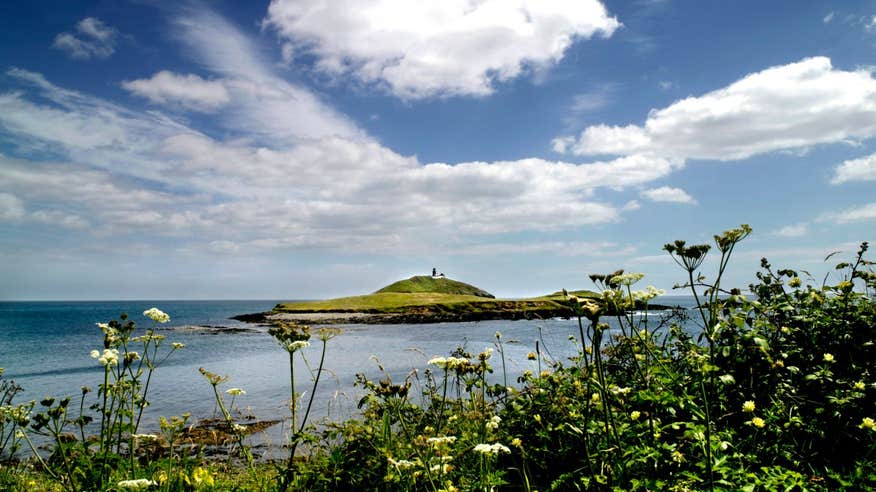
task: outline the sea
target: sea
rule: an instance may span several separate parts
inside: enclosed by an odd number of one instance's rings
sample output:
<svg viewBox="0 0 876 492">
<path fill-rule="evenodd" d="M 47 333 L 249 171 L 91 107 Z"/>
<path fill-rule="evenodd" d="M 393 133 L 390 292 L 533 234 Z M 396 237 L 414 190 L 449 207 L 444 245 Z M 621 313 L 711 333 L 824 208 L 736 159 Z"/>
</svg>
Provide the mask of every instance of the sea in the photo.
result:
<svg viewBox="0 0 876 492">
<path fill-rule="evenodd" d="M 162 348 L 169 349 L 172 341 L 186 344 L 161 362 L 154 373 L 148 396 L 149 404 L 139 432 L 157 432 L 158 418 L 191 413 L 192 421 L 217 416 L 212 387 L 199 372 L 199 367 L 229 378 L 219 389 L 242 388 L 247 394 L 234 398 L 241 415 L 261 420 L 288 420 L 290 399 L 289 358 L 262 326 L 231 320 L 234 315 L 269 311 L 279 300 L 219 300 L 213 301 L 165 300 L 161 301 L 92 301 L 0 302 L 0 362 L 4 379 L 13 380 L 25 389 L 15 398 L 18 402 L 68 396 L 78 405 L 83 385 L 92 388 L 84 407 L 96 402 L 98 385 L 102 383 L 103 369 L 89 354 L 92 349 L 102 349 L 103 334 L 95 323 L 117 319 L 125 312 L 137 325 L 135 336 L 155 325 L 141 313 L 155 306 L 170 315 L 171 322 L 156 327 L 156 334 L 165 335 Z M 311 413 L 313 421 L 340 420 L 355 415 L 364 390 L 354 385 L 358 372 L 375 381 L 388 377 L 398 384 L 411 377 L 415 390 L 431 357 L 446 356 L 459 347 L 473 354 L 493 347 L 491 382 L 513 385 L 524 370 L 538 371 L 539 365 L 526 356 L 537 348 L 546 358 L 567 363 L 579 347 L 577 320 L 548 319 L 544 320 L 503 320 L 457 323 L 340 325 L 344 333 L 328 342 L 324 368 Z M 306 402 L 310 397 L 311 379 L 319 361 L 320 342 L 314 338 L 312 345 L 302 351 L 308 362 L 296 356 L 296 386 Z M 664 296 L 652 302 L 691 308 L 694 300 L 683 296 Z M 649 326 L 656 327 L 666 315 L 655 312 L 637 314 L 638 321 L 647 316 Z M 265 434 L 267 440 L 283 440 L 284 422 Z M 496 341 L 496 332 L 501 334 L 504 365 Z"/>
</svg>

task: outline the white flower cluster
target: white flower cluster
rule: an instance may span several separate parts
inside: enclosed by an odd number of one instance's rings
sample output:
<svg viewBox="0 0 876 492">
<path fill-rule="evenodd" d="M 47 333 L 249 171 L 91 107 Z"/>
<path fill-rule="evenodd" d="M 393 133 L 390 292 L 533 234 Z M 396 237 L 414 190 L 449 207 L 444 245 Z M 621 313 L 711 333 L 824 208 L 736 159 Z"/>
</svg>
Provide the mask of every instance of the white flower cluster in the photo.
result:
<svg viewBox="0 0 876 492">
<path fill-rule="evenodd" d="M 151 319 L 156 322 L 161 323 L 166 323 L 170 321 L 169 315 L 158 309 L 154 307 L 143 312 L 143 315 Z"/>
<path fill-rule="evenodd" d="M 498 443 L 492 444 L 478 444 L 474 447 L 474 451 L 482 454 L 489 455 L 496 455 L 500 453 L 510 453 L 510 449 L 506 446 L 502 444 Z"/>
<path fill-rule="evenodd" d="M 643 302 L 648 301 L 654 298 L 665 294 L 665 290 L 656 288 L 652 286 L 648 286 L 646 290 L 632 291 L 631 294 L 634 300 Z"/>
<path fill-rule="evenodd" d="M 135 479 L 131 480 L 124 480 L 117 483 L 117 486 L 122 489 L 129 489 L 136 490 L 147 489 L 152 486 L 157 485 L 155 481 L 147 479 Z"/>
<path fill-rule="evenodd" d="M 119 351 L 116 349 L 104 349 L 102 353 L 97 350 L 93 350 L 89 353 L 91 357 L 98 360 L 101 365 L 106 366 L 118 365 L 119 355 Z"/>
<path fill-rule="evenodd" d="M 624 273 L 626 274 L 619 275 L 612 277 L 610 281 L 612 284 L 616 284 L 629 286 L 634 284 L 640 280 L 644 277 L 644 273 Z"/>
<path fill-rule="evenodd" d="M 232 396 L 236 396 L 245 395 L 246 391 L 240 388 L 230 388 L 226 390 L 226 393 Z"/>
<path fill-rule="evenodd" d="M 468 363 L 468 359 L 455 357 L 434 357 L 428 361 L 428 364 L 437 366 L 439 368 L 451 370 L 462 366 Z"/>
<path fill-rule="evenodd" d="M 420 460 L 412 461 L 403 459 L 401 460 L 395 460 L 388 457 L 388 462 L 395 467 L 400 470 L 406 470 L 418 466 Z"/>
<path fill-rule="evenodd" d="M 438 437 L 432 437 L 427 439 L 427 442 L 432 445 L 448 444 L 452 444 L 456 440 L 456 436 L 440 436 Z"/>
<path fill-rule="evenodd" d="M 486 426 L 487 430 L 495 431 L 499 426 L 501 422 L 501 418 L 497 415 L 492 417 L 491 418 L 488 422 L 487 420 Z"/>
<path fill-rule="evenodd" d="M 289 352 L 293 352 L 310 346 L 310 342 L 305 340 L 298 340 L 294 341 L 289 341 L 282 345 Z"/>
</svg>

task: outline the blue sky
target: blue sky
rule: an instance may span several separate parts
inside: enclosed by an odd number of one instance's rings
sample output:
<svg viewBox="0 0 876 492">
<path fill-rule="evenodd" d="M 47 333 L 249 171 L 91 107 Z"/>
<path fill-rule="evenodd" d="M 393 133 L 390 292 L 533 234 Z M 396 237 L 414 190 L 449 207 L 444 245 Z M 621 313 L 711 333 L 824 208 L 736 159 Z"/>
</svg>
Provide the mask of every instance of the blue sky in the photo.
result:
<svg viewBox="0 0 876 492">
<path fill-rule="evenodd" d="M 701 243 L 722 230 L 748 222 L 755 232 L 738 250 L 729 283 L 746 287 L 764 255 L 777 265 L 807 269 L 818 282 L 829 267 L 822 259 L 834 250 L 851 257 L 860 241 L 873 240 L 876 221 L 876 1 L 786 2 L 540 0 L 536 1 L 278 0 L 271 2 L 159 2 L 145 1 L 7 2 L 0 6 L 0 279 L 0 299 L 314 298 L 367 292 L 402 277 L 430 272 L 432 267 L 501 296 L 524 296 L 589 286 L 586 274 L 621 269 L 646 272 L 644 283 L 670 289 L 683 275 L 660 248 L 676 238 Z"/>
</svg>

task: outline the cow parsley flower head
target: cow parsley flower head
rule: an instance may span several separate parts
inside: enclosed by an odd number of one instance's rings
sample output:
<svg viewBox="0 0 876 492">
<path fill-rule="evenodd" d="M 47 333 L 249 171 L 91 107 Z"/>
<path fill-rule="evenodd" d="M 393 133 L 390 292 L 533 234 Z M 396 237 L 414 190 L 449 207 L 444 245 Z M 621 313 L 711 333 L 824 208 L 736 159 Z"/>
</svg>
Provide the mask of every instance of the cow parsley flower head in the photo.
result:
<svg viewBox="0 0 876 492">
<path fill-rule="evenodd" d="M 138 490 L 147 489 L 152 486 L 157 484 L 155 481 L 143 478 L 143 479 L 124 480 L 117 483 L 117 487 L 124 489 Z"/>
<path fill-rule="evenodd" d="M 500 453 L 510 453 L 510 449 L 506 446 L 502 444 L 498 443 L 490 444 L 485 444 L 481 443 L 483 444 L 478 444 L 474 447 L 474 451 L 486 455 L 496 455 Z"/>
<path fill-rule="evenodd" d="M 156 322 L 161 323 L 166 323 L 170 321 L 169 315 L 158 309 L 154 307 L 143 312 L 143 315 L 151 319 Z"/>
<path fill-rule="evenodd" d="M 226 393 L 232 396 L 236 396 L 245 395 L 246 391 L 240 388 L 230 388 L 226 390 Z"/>
</svg>

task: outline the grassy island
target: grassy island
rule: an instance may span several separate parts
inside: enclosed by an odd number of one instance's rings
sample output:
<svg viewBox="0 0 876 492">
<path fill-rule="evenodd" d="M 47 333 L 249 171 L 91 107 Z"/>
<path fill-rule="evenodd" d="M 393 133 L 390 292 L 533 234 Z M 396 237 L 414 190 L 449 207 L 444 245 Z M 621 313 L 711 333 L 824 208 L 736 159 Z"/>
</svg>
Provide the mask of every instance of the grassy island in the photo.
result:
<svg viewBox="0 0 876 492">
<path fill-rule="evenodd" d="M 471 321 L 491 319 L 522 319 L 568 317 L 573 314 L 569 304 L 569 298 L 561 292 L 526 299 L 497 299 L 487 291 L 463 282 L 443 277 L 415 276 L 408 279 L 397 281 L 370 294 L 315 301 L 299 301 L 278 304 L 268 316 L 307 321 L 311 323 L 412 323 L 454 321 Z M 597 293 L 583 290 L 570 293 L 579 297 L 598 297 Z"/>
</svg>

